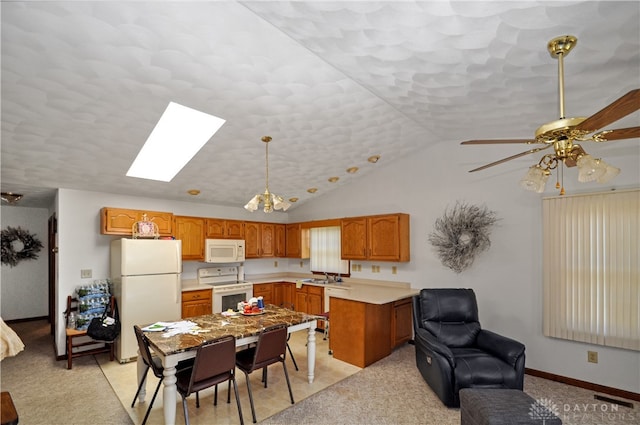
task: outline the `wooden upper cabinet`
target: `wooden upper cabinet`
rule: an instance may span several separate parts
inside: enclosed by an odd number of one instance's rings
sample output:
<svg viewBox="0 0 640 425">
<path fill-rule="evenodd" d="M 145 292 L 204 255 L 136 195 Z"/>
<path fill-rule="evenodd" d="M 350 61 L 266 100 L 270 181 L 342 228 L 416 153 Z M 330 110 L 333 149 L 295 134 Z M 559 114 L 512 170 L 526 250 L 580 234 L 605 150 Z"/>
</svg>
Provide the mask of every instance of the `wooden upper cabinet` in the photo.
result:
<svg viewBox="0 0 640 425">
<path fill-rule="evenodd" d="M 310 233 L 309 228 L 303 228 L 301 223 L 286 224 L 286 245 L 285 256 L 289 258 L 310 258 L 309 239 L 309 235 Z"/>
<path fill-rule="evenodd" d="M 244 222 L 237 220 L 229 220 L 213 218 L 206 218 L 206 238 L 213 239 L 244 239 Z"/>
<path fill-rule="evenodd" d="M 204 260 L 205 240 L 205 221 L 206 219 L 198 217 L 175 216 L 175 238 L 182 241 L 182 260 L 191 260 L 202 261 Z"/>
<path fill-rule="evenodd" d="M 251 222 L 245 222 L 245 258 L 255 258 L 274 257 L 276 248 L 276 223 Z"/>
<path fill-rule="evenodd" d="M 274 253 L 275 257 L 286 257 L 286 224 L 275 224 L 274 227 L 275 240 L 275 244 Z"/>
<path fill-rule="evenodd" d="M 276 238 L 275 231 L 276 225 L 271 223 L 261 223 L 261 242 L 262 244 L 260 257 L 275 257 L 276 242 Z"/>
<path fill-rule="evenodd" d="M 134 223 L 144 220 L 146 215 L 146 221 L 151 221 L 158 225 L 159 232 L 161 236 L 172 236 L 173 232 L 173 214 L 169 212 L 161 212 L 140 210 L 126 209 L 105 207 L 101 209 L 101 234 L 131 236 L 132 234 L 132 227 Z"/>
<path fill-rule="evenodd" d="M 364 216 L 359 218 L 343 218 L 341 224 L 341 255 L 343 259 L 358 260 L 365 260 L 368 258 L 367 254 L 367 220 Z"/>
<path fill-rule="evenodd" d="M 343 259 L 405 262 L 410 261 L 410 240 L 409 215 L 399 213 L 374 216 L 347 218 L 343 219 L 341 225 L 341 247 Z"/>
</svg>

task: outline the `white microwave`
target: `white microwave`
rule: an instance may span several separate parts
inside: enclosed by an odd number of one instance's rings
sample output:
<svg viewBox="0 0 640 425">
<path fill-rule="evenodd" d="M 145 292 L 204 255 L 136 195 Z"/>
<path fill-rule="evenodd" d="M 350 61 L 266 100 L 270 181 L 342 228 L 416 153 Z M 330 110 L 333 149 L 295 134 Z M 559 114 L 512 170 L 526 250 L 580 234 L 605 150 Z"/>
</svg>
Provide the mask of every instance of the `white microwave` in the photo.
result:
<svg viewBox="0 0 640 425">
<path fill-rule="evenodd" d="M 245 261 L 245 240 L 219 239 L 205 239 L 205 262 L 210 263 L 228 263 L 241 262 Z"/>
</svg>

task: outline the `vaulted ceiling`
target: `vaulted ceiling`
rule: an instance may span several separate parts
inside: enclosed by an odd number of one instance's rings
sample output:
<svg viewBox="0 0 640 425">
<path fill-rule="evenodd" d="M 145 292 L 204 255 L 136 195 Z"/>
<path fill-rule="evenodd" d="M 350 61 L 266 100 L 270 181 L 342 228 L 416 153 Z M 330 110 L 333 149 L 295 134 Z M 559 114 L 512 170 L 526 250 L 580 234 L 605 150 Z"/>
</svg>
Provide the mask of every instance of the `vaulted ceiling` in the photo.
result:
<svg viewBox="0 0 640 425">
<path fill-rule="evenodd" d="M 568 116 L 589 116 L 640 84 L 640 2 L 567 2 L 381 2 L 365 1 L 315 2 L 97 2 L 2 2 L 2 100 L 1 191 L 24 192 L 23 206 L 45 206 L 56 187 L 240 206 L 265 188 L 264 134 L 274 138 L 269 146 L 270 190 L 287 198 L 298 197 L 297 205 L 361 177 L 388 163 L 437 144 L 448 144 L 454 153 L 462 140 L 482 138 L 530 138 L 539 125 L 559 118 L 557 64 L 545 47 L 551 38 L 569 33 L 578 37 L 577 46 L 565 60 L 565 102 Z M 225 119 L 225 124 L 170 184 L 126 177 L 125 173 L 170 100 Z M 524 150 L 523 146 L 477 148 L 477 163 L 467 164 L 470 169 Z M 638 139 L 615 142 L 610 155 L 624 155 L 623 143 L 638 143 Z M 637 112 L 622 120 L 618 127 L 639 125 Z M 522 158 L 523 171 L 538 160 Z M 366 161 L 372 155 L 381 155 L 377 165 Z M 187 195 L 188 189 L 200 189 L 199 197 Z M 355 175 L 345 172 L 349 167 L 360 167 Z"/>
</svg>

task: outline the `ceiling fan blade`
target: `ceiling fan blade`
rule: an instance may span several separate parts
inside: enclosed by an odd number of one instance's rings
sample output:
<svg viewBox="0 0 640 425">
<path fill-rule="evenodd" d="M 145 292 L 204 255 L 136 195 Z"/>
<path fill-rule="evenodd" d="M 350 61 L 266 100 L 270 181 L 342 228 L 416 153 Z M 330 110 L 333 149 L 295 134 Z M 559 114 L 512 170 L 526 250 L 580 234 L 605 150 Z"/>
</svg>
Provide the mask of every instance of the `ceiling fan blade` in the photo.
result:
<svg viewBox="0 0 640 425">
<path fill-rule="evenodd" d="M 636 89 L 629 92 L 618 99 L 598 112 L 594 114 L 576 126 L 576 129 L 591 132 L 596 131 L 634 112 L 640 108 L 640 89 Z"/>
<path fill-rule="evenodd" d="M 492 139 L 494 140 L 488 139 L 490 140 L 469 140 L 460 143 L 463 145 L 471 145 L 478 144 L 476 145 L 487 144 L 530 144 L 535 143 L 535 140 L 529 139 Z"/>
<path fill-rule="evenodd" d="M 624 139 L 636 138 L 640 138 L 640 127 L 631 127 L 629 128 L 619 129 L 607 131 L 602 132 L 601 136 L 600 136 L 602 140 L 598 140 L 595 136 L 598 136 L 598 134 L 594 135 L 595 142 L 596 141 L 608 141 Z"/>
<path fill-rule="evenodd" d="M 548 145 L 543 147 L 533 149 L 517 154 L 511 156 L 491 163 L 469 171 L 469 172 L 473 172 L 483 170 L 490 167 L 506 162 L 513 159 L 533 153 L 546 149 L 553 145 Z"/>
</svg>

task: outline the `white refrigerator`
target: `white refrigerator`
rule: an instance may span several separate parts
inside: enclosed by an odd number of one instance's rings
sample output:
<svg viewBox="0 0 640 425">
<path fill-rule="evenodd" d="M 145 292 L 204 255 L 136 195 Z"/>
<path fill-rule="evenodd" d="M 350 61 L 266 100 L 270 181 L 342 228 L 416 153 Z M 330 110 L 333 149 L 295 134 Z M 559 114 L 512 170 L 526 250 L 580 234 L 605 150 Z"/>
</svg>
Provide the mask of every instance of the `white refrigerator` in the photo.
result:
<svg viewBox="0 0 640 425">
<path fill-rule="evenodd" d="M 111 242 L 111 275 L 114 296 L 117 300 L 121 325 L 121 333 L 116 343 L 116 357 L 121 364 L 137 357 L 137 343 L 133 328 L 134 325 L 144 326 L 157 321 L 177 321 L 181 319 L 181 273 L 182 269 L 181 248 L 181 240 L 119 239 Z"/>
</svg>

